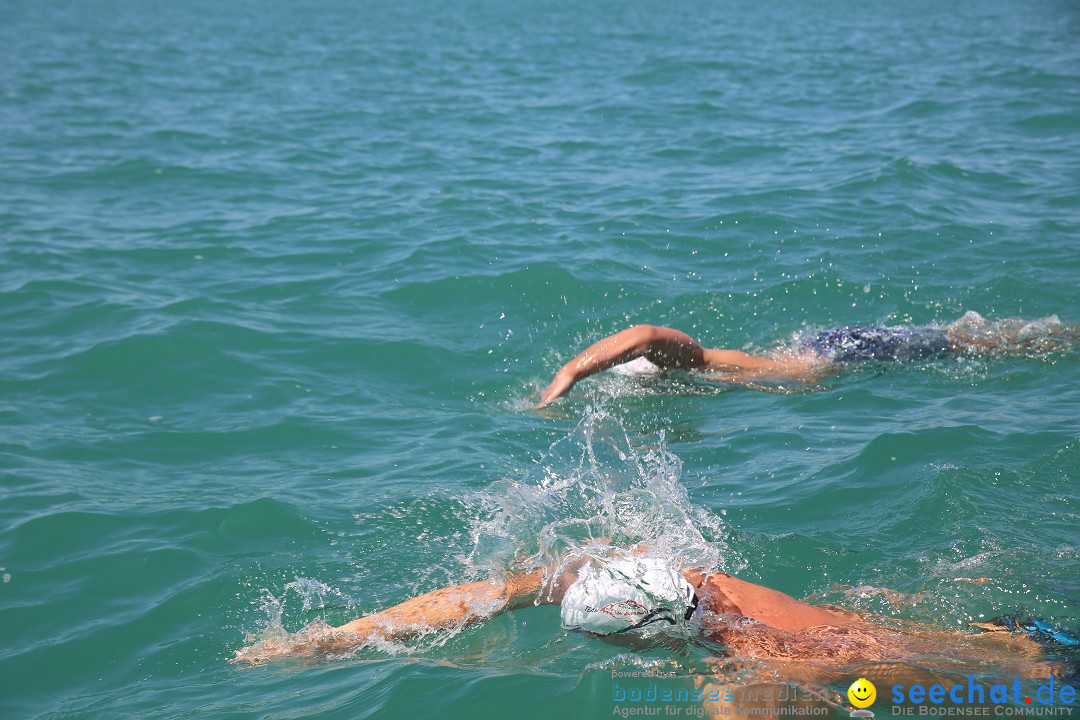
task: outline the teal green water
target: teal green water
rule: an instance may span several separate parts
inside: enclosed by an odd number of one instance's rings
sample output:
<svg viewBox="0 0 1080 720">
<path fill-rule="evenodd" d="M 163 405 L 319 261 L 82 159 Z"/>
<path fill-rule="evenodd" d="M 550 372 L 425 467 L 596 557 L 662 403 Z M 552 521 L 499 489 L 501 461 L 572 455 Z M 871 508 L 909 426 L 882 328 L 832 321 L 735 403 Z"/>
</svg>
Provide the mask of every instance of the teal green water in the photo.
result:
<svg viewBox="0 0 1080 720">
<path fill-rule="evenodd" d="M 772 348 L 809 329 L 849 323 L 945 323 L 972 309 L 990 317 L 1080 317 L 1080 13 L 1072 2 L 849 3 L 563 2 L 165 2 L 8 0 L 0 9 L 0 583 L 0 713 L 3 718 L 610 717 L 612 668 L 656 661 L 686 677 L 700 671 L 707 650 L 638 652 L 560 631 L 556 609 L 530 608 L 457 634 L 348 658 L 239 669 L 226 662 L 248 634 L 346 620 L 440 585 L 478 578 L 542 546 L 544 531 L 583 523 L 607 503 L 622 507 L 620 539 L 655 542 L 784 591 L 956 629 L 1009 610 L 1034 613 L 1076 629 L 1080 622 L 1078 355 L 1075 349 L 1022 358 L 868 367 L 796 394 L 724 389 L 690 376 L 647 381 L 599 376 L 544 414 L 530 408 L 555 370 L 586 344 L 634 322 L 674 325 L 717 347 Z M 925 594 L 899 611 L 841 588 L 867 585 Z M 614 448 L 585 461 L 585 447 Z"/>
</svg>

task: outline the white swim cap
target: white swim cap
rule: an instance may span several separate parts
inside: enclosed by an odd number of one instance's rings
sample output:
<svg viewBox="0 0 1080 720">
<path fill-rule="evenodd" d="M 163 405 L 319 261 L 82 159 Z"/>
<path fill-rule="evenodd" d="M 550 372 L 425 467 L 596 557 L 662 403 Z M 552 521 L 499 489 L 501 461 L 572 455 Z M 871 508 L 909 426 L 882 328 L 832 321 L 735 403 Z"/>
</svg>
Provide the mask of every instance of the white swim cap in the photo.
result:
<svg viewBox="0 0 1080 720">
<path fill-rule="evenodd" d="M 566 629 L 583 631 L 603 635 L 639 628 L 658 622 L 665 622 L 673 625 L 688 616 L 696 606 L 695 590 L 679 571 L 659 558 L 641 557 L 619 557 L 615 558 L 600 558 L 583 566 L 576 581 L 566 590 L 561 605 L 562 626 Z"/>
</svg>

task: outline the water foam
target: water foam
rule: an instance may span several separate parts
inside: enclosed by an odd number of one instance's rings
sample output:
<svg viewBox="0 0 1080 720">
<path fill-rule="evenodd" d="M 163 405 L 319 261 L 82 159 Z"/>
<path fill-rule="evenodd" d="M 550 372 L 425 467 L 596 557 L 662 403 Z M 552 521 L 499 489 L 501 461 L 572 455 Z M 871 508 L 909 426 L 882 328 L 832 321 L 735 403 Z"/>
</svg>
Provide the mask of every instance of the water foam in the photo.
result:
<svg viewBox="0 0 1080 720">
<path fill-rule="evenodd" d="M 1003 318 L 991 321 L 974 311 L 967 311 L 962 317 L 944 328 L 976 350 L 992 355 L 1015 355 L 1043 359 L 1051 359 L 1074 352 L 1080 340 L 1080 325 L 1062 322 L 1056 314 L 1031 320 L 1017 317 Z"/>
<path fill-rule="evenodd" d="M 632 547 L 645 545 L 649 553 L 665 558 L 677 567 L 701 567 L 734 571 L 738 569 L 725 540 L 728 530 L 720 517 L 693 503 L 681 483 L 682 461 L 668 449 L 663 431 L 652 445 L 635 447 L 618 417 L 590 407 L 573 432 L 553 444 L 540 462 L 520 479 L 504 479 L 469 500 L 475 509 L 469 525 L 474 547 L 464 562 L 471 567 L 498 568 L 511 564 L 518 570 L 542 569 L 555 574 L 600 546 Z"/>
</svg>

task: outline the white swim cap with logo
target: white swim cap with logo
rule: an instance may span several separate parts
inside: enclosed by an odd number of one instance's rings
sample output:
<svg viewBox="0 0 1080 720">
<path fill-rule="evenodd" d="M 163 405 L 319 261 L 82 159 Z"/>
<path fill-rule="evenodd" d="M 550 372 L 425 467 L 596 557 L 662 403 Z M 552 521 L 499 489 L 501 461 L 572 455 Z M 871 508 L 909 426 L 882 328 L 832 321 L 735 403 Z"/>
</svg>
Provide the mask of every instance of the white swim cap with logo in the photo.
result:
<svg viewBox="0 0 1080 720">
<path fill-rule="evenodd" d="M 577 579 L 565 592 L 561 605 L 562 626 L 566 629 L 605 635 L 640 628 L 660 622 L 673 625 L 688 617 L 697 606 L 694 589 L 678 570 L 659 558 L 634 557 L 598 558 L 582 567 Z"/>
</svg>

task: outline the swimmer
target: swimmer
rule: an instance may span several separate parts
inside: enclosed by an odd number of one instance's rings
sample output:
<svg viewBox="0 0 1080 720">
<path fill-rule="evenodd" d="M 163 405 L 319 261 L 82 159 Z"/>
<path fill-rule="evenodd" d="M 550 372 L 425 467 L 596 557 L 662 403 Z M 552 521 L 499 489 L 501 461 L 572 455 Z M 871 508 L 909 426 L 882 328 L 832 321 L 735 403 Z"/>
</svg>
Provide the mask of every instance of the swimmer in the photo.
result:
<svg viewBox="0 0 1080 720">
<path fill-rule="evenodd" d="M 798 347 L 769 355 L 754 355 L 735 350 L 704 348 L 686 333 L 670 328 L 647 325 L 638 325 L 600 340 L 562 367 L 543 393 L 537 407 L 543 408 L 564 395 L 580 380 L 610 368 L 642 359 L 652 364 L 654 370 L 671 368 L 705 371 L 709 380 L 738 384 L 762 382 L 812 383 L 838 371 L 845 364 L 858 361 L 907 361 L 940 358 L 961 354 L 984 355 L 1039 352 L 1069 347 L 1068 342 L 1080 338 L 1076 325 L 1061 323 L 1055 315 L 1032 323 L 1013 318 L 991 323 L 975 312 L 969 312 L 957 321 L 941 328 L 846 326 L 817 333 L 803 340 Z"/>
<path fill-rule="evenodd" d="M 646 547 L 632 553 L 608 548 L 584 553 L 556 568 L 509 574 L 502 578 L 439 589 L 335 628 L 324 625 L 285 637 L 267 637 L 236 652 L 232 663 L 259 664 L 287 656 L 349 653 L 361 647 L 402 640 L 433 632 L 458 630 L 501 613 L 531 605 L 559 604 L 563 629 L 610 640 L 656 637 L 673 628 L 688 628 L 723 647 L 727 659 L 758 664 L 764 673 L 828 684 L 836 673 L 864 663 L 923 663 L 952 673 L 984 668 L 989 659 L 997 672 L 1023 677 L 1064 676 L 1063 665 L 1043 659 L 1040 644 L 1012 626 L 979 626 L 994 631 L 975 634 L 945 631 L 892 619 L 866 617 L 834 606 L 812 605 L 773 589 L 718 572 L 674 568 L 666 559 L 649 555 Z"/>
</svg>

